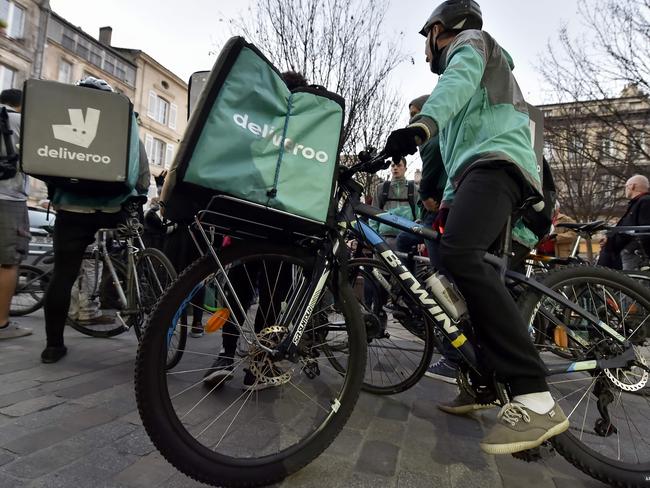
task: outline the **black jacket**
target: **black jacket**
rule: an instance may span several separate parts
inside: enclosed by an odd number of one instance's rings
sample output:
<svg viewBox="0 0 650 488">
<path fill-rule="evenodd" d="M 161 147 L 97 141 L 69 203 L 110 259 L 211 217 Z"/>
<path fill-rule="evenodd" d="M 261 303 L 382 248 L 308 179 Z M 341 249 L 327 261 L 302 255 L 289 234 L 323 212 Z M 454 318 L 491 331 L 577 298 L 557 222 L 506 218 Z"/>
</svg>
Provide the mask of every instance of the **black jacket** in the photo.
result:
<svg viewBox="0 0 650 488">
<path fill-rule="evenodd" d="M 629 201 L 626 211 L 617 224 L 617 226 L 631 226 L 650 225 L 650 194 L 642 194 Z M 619 253 L 636 238 L 634 236 L 623 234 L 612 234 L 608 239 L 607 245 L 608 249 L 615 253 Z M 650 236 L 645 236 L 637 238 L 648 256 L 650 256 Z"/>
</svg>

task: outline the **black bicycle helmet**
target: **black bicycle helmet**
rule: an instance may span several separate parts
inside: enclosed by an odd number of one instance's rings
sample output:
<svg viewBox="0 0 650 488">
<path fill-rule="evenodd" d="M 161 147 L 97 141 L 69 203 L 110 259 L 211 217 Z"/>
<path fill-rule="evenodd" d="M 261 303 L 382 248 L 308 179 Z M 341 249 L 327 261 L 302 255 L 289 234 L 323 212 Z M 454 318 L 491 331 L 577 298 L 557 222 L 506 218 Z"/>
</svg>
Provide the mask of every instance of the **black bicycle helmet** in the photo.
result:
<svg viewBox="0 0 650 488">
<path fill-rule="evenodd" d="M 88 76 L 76 83 L 79 86 L 102 90 L 103 91 L 113 92 L 112 88 L 105 80 L 96 78 L 92 76 Z"/>
<path fill-rule="evenodd" d="M 482 29 L 483 23 L 481 10 L 479 4 L 474 0 L 447 0 L 436 7 L 420 32 L 424 37 L 428 36 L 429 32 L 435 23 L 441 23 L 446 30 L 455 30 Z"/>
</svg>

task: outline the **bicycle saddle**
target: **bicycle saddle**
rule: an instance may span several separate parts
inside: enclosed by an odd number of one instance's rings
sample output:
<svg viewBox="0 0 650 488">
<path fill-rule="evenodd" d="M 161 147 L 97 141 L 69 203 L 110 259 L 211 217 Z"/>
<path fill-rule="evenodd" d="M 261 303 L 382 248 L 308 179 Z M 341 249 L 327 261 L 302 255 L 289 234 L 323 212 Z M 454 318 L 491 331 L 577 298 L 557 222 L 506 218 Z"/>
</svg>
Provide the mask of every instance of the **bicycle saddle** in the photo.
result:
<svg viewBox="0 0 650 488">
<path fill-rule="evenodd" d="M 562 227 L 570 229 L 579 232 L 591 235 L 607 228 L 607 223 L 603 220 L 599 220 L 586 223 L 561 223 L 556 225 L 555 227 Z"/>
</svg>

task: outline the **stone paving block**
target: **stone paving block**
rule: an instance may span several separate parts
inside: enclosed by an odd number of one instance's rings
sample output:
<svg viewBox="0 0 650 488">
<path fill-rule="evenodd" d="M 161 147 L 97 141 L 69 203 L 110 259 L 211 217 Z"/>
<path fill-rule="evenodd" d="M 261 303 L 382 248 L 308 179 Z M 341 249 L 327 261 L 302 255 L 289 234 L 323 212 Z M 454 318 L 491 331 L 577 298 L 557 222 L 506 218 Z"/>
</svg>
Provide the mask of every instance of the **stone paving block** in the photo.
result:
<svg viewBox="0 0 650 488">
<path fill-rule="evenodd" d="M 101 470 L 110 473 L 110 479 L 127 469 L 141 458 L 137 456 L 120 452 L 116 445 L 112 444 L 92 451 L 78 461 L 77 465 Z M 118 480 L 119 483 L 123 482 Z"/>
<path fill-rule="evenodd" d="M 341 482 L 341 487 L 352 488 L 365 488 L 370 487 L 395 488 L 397 484 L 397 477 L 388 477 L 365 472 L 354 471 L 350 475 L 345 477 Z"/>
<path fill-rule="evenodd" d="M 349 459 L 357 453 L 363 439 L 361 431 L 345 428 L 344 428 L 337 436 L 333 443 L 328 448 L 324 453 L 333 456 L 345 458 Z"/>
<path fill-rule="evenodd" d="M 20 480 L 9 475 L 0 472 L 0 486 L 3 488 L 25 488 L 25 480 Z"/>
<path fill-rule="evenodd" d="M 103 380 L 98 378 L 91 381 L 70 386 L 69 387 L 56 390 L 56 395 L 67 399 L 76 399 L 111 388 L 117 385 L 130 382 L 130 379 L 125 382 L 126 378 L 119 383 Z"/>
<path fill-rule="evenodd" d="M 39 397 L 43 396 L 46 393 L 41 391 L 39 387 L 34 387 L 34 388 L 22 390 L 10 393 L 4 395 L 0 395 L 0 408 L 6 407 L 17 403 L 22 401 Z"/>
<path fill-rule="evenodd" d="M 73 462 L 86 454 L 89 447 L 77 444 L 62 446 L 63 442 L 47 448 L 39 450 L 30 455 L 24 456 L 12 463 L 0 468 L 0 471 L 20 478 L 35 479 L 57 470 Z"/>
<path fill-rule="evenodd" d="M 83 407 L 69 403 L 61 403 L 50 409 L 30 414 L 14 419 L 14 424 L 20 426 L 33 430 L 46 427 L 57 424 L 63 419 L 76 415 L 83 411 Z"/>
<path fill-rule="evenodd" d="M 156 452 L 139 459 L 112 479 L 117 482 L 134 488 L 139 487 L 147 488 L 161 484 L 165 482 L 177 472 L 174 467 L 165 460 Z"/>
<path fill-rule="evenodd" d="M 367 440 L 384 440 L 388 439 L 397 444 L 401 443 L 406 429 L 406 425 L 405 423 L 378 417 L 373 418 L 369 424 L 365 435 Z"/>
<path fill-rule="evenodd" d="M 383 441 L 366 441 L 363 445 L 355 467 L 358 471 L 387 476 L 394 476 L 399 449 L 396 445 Z"/>
<path fill-rule="evenodd" d="M 74 463 L 59 470 L 38 478 L 28 485 L 31 488 L 127 488 L 110 479 L 111 473 L 95 467 Z"/>
<path fill-rule="evenodd" d="M 387 398 L 379 410 L 377 415 L 382 418 L 398 421 L 406 421 L 408 418 L 410 410 L 410 406 L 404 403 Z"/>
<path fill-rule="evenodd" d="M 25 379 L 21 381 L 13 382 L 5 382 L 3 378 L 6 375 L 0 375 L 0 395 L 10 394 L 15 392 L 37 387 L 41 384 L 33 379 Z"/>
<path fill-rule="evenodd" d="M 117 446 L 118 452 L 140 456 L 146 455 L 154 451 L 155 449 L 144 429 L 138 428 L 132 426 L 134 430 L 128 435 L 122 438 Z"/>
<path fill-rule="evenodd" d="M 345 488 L 347 479 L 352 475 L 354 468 L 354 464 L 352 459 L 345 459 L 323 454 L 312 462 L 296 473 L 292 475 L 278 485 L 282 488 L 322 488 L 324 483 L 330 488 Z"/>
<path fill-rule="evenodd" d="M 484 469 L 478 470 L 473 468 L 473 466 L 461 463 L 457 463 L 449 466 L 449 473 L 451 486 L 467 488 L 500 488 L 502 485 L 501 478 L 494 464 L 490 469 Z M 467 458 L 472 459 L 469 455 Z"/>
<path fill-rule="evenodd" d="M 440 411 L 437 407 L 437 403 L 430 400 L 421 398 L 414 401 L 411 413 L 418 418 L 427 419 L 440 418 Z"/>
<path fill-rule="evenodd" d="M 585 477 L 581 479 L 558 477 L 553 477 L 554 486 L 557 488 L 604 488 L 607 486 L 609 486 L 594 479 Z"/>
<path fill-rule="evenodd" d="M 16 456 L 8 451 L 4 450 L 5 449 L 0 449 L 0 466 L 3 466 L 11 462 L 16 459 Z"/>
<path fill-rule="evenodd" d="M 71 431 L 73 434 L 94 426 L 104 424 L 113 420 L 118 416 L 115 412 L 99 407 L 86 409 L 72 416 L 62 419 L 60 424 Z"/>
<path fill-rule="evenodd" d="M 134 395 L 132 383 L 125 383 L 120 385 L 109 388 L 75 399 L 72 403 L 90 407 L 96 406 L 103 403 L 122 398 L 133 398 Z"/>
<path fill-rule="evenodd" d="M 211 488 L 211 486 L 194 480 L 190 478 L 179 472 L 163 483 L 157 486 L 156 488 Z"/>
<path fill-rule="evenodd" d="M 416 472 L 399 470 L 397 477 L 397 488 L 451 488 L 451 483 L 449 477 L 446 475 L 440 475 L 428 472 Z"/>
<path fill-rule="evenodd" d="M 64 402 L 64 399 L 54 396 L 49 396 L 44 396 L 22 401 L 0 409 L 0 413 L 13 417 L 19 417 L 53 407 Z"/>
<path fill-rule="evenodd" d="M 73 435 L 66 430 L 59 427 L 51 427 L 36 431 L 18 438 L 3 445 L 3 448 L 10 451 L 15 454 L 24 455 L 55 444 Z"/>
<path fill-rule="evenodd" d="M 513 488 L 518 486 L 529 485 L 540 486 L 540 488 L 551 488 L 554 486 L 553 481 L 546 467 L 541 463 L 537 462 L 529 463 L 516 459 L 509 455 L 494 457 L 497 467 L 503 479 L 504 487 Z"/>
</svg>

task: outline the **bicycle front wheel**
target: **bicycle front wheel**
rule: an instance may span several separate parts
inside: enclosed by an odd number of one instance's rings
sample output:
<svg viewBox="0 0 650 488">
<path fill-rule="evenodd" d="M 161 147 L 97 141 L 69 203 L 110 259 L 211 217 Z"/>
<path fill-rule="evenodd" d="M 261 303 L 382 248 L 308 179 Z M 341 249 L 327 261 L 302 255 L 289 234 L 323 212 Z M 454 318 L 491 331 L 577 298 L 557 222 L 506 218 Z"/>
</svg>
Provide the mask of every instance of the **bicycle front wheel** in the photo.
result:
<svg viewBox="0 0 650 488">
<path fill-rule="evenodd" d="M 548 382 L 552 395 L 562 407 L 571 423 L 570 431 L 551 439 L 556 448 L 567 460 L 586 473 L 608 484 L 619 486 L 639 486 L 646 483 L 647 474 L 650 470 L 650 391 L 649 380 L 650 348 L 647 338 L 648 324 L 650 320 L 650 298 L 647 289 L 624 275 L 608 269 L 589 266 L 572 266 L 549 273 L 543 283 L 551 289 L 595 316 L 600 322 L 624 337 L 630 344 L 630 349 L 605 333 L 602 327 L 584 319 L 557 300 L 533 291 L 522 300 L 522 313 L 528 324 L 547 323 L 547 329 L 554 328 L 555 342 L 561 341 L 562 352 L 570 355 L 573 361 L 592 361 L 609 359 L 629 351 L 634 354 L 626 367 L 581 371 L 579 366 L 559 366 L 557 355 L 551 353 L 548 342 L 539 353 L 548 367 L 566 368 L 566 372 L 549 377 Z M 575 334 L 573 339 L 567 330 Z"/>
<path fill-rule="evenodd" d="M 309 463 L 332 442 L 347 420 L 358 398 L 365 365 L 366 341 L 356 302 L 347 283 L 329 279 L 298 344 L 296 357 L 274 359 L 260 345 L 273 349 L 280 344 L 289 332 L 284 316 L 298 304 L 299 289 L 312 280 L 313 258 L 303 249 L 256 242 L 230 246 L 219 252 L 225 275 L 209 253 L 186 269 L 160 299 L 149 318 L 138 351 L 135 375 L 136 398 L 143 425 L 154 444 L 164 457 L 178 469 L 196 480 L 217 486 L 259 486 L 279 481 Z M 164 367 L 170 347 L 169 332 L 177 327 L 186 307 L 194 306 L 191 299 L 206 286 L 214 290 L 216 307 L 204 308 L 205 335 L 191 340 L 175 370 L 167 372 Z M 249 345 L 243 357 L 236 356 L 237 341 L 252 335 L 259 341 Z M 341 370 L 331 367 L 327 345 L 336 354 Z M 234 293 L 222 292 L 226 277 L 232 282 Z"/>
<path fill-rule="evenodd" d="M 368 340 L 368 351 L 363 386 L 363 390 L 376 394 L 388 395 L 403 392 L 417 383 L 422 377 L 430 364 L 434 348 L 434 337 L 432 327 L 418 311 L 418 307 L 405 297 L 401 286 L 396 283 L 384 265 L 378 260 L 363 258 L 349 260 L 348 267 L 348 275 L 356 298 L 360 306 Z M 336 354 L 331 354 L 333 365 L 337 367 Z"/>
</svg>

